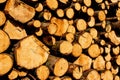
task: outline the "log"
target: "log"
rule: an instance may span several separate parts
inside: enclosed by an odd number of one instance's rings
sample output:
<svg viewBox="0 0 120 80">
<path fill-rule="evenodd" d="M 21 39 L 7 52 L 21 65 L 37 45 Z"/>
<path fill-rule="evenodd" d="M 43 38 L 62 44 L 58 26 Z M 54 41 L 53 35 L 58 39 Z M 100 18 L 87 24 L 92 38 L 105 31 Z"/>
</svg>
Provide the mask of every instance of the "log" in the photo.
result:
<svg viewBox="0 0 120 80">
<path fill-rule="evenodd" d="M 45 36 L 44 38 L 43 36 L 43 41 L 46 45 L 51 46 L 55 45 L 56 41 L 55 37 L 51 36 Z"/>
<path fill-rule="evenodd" d="M 98 31 L 94 28 L 91 28 L 90 31 L 90 33 L 93 39 L 97 39 L 98 35 Z"/>
<path fill-rule="evenodd" d="M 48 7 L 52 10 L 54 10 L 58 8 L 58 1 L 56 0 L 46 0 L 46 3 Z"/>
<path fill-rule="evenodd" d="M 64 13 L 65 14 L 63 9 L 57 9 L 56 12 L 57 16 L 61 18 L 62 17 L 64 17 Z"/>
<path fill-rule="evenodd" d="M 86 32 L 84 33 L 78 37 L 78 41 L 82 48 L 83 49 L 84 49 L 88 48 L 91 44 L 92 40 L 92 35 L 91 37 L 90 33 Z"/>
<path fill-rule="evenodd" d="M 79 57 L 82 53 L 82 49 L 81 45 L 77 43 L 73 43 L 72 55 L 75 57 Z"/>
<path fill-rule="evenodd" d="M 19 40 L 27 36 L 27 34 L 25 30 L 26 29 L 21 28 L 23 27 L 18 24 L 16 24 L 12 22 L 9 20 L 7 20 L 3 29 L 8 35 L 9 35 L 10 39 L 17 40 Z"/>
<path fill-rule="evenodd" d="M 95 58 L 99 56 L 100 54 L 100 49 L 98 45 L 99 44 L 92 44 L 88 49 L 88 55 L 89 53 L 90 57 Z"/>
<path fill-rule="evenodd" d="M 0 11 L 0 26 L 1 26 L 5 23 L 6 19 L 6 17 L 3 11 Z M 3 0 L 3 1 L 7 1 L 5 0 Z M 1 3 L 2 0 L 1 1 L 0 2 Z"/>
<path fill-rule="evenodd" d="M 62 76 L 67 72 L 68 68 L 68 61 L 67 60 L 63 58 L 57 57 L 50 55 L 49 55 L 48 59 L 46 63 L 46 64 L 49 68 L 54 74 L 56 76 Z"/>
<path fill-rule="evenodd" d="M 115 32 L 116 31 L 112 31 L 108 33 L 108 37 L 111 41 L 113 44 L 118 45 L 120 44 L 120 38 L 118 37 L 117 36 Z"/>
<path fill-rule="evenodd" d="M 71 74 L 72 74 L 73 78 L 76 79 L 80 79 L 82 75 L 83 72 L 81 67 L 75 64 L 71 63 L 69 63 L 69 67 L 67 72 Z"/>
<path fill-rule="evenodd" d="M 3 3 L 4 3 L 8 0 L 0 0 L 0 4 Z"/>
<path fill-rule="evenodd" d="M 41 12 L 43 9 L 43 4 L 42 3 L 38 3 L 37 5 L 36 3 L 35 9 L 37 12 Z"/>
<path fill-rule="evenodd" d="M 88 8 L 87 10 L 87 14 L 90 16 L 93 16 L 94 14 L 94 10 L 92 8 Z"/>
<path fill-rule="evenodd" d="M 120 55 L 118 55 L 116 61 L 117 65 L 120 65 Z"/>
<path fill-rule="evenodd" d="M 109 70 L 110 70 L 112 65 L 110 61 L 107 61 L 106 64 L 106 69 Z"/>
<path fill-rule="evenodd" d="M 18 77 L 18 73 L 17 70 L 13 69 L 9 75 L 8 76 L 9 79 L 12 80 L 16 79 Z"/>
<path fill-rule="evenodd" d="M 97 80 L 101 80 L 100 75 L 97 71 L 93 69 L 92 71 L 91 69 L 86 71 L 85 71 L 82 76 L 80 80 L 94 80 L 92 79 Z"/>
<path fill-rule="evenodd" d="M 98 3 L 100 3 L 104 0 L 95 0 L 97 4 Z"/>
<path fill-rule="evenodd" d="M 49 76 L 49 79 L 52 80 L 61 80 L 60 77 L 56 76 Z"/>
<path fill-rule="evenodd" d="M 74 34 L 72 33 L 66 33 L 65 36 L 66 40 L 72 43 L 74 40 Z"/>
<path fill-rule="evenodd" d="M 9 72 L 11 69 L 13 65 L 13 60 L 11 56 L 12 55 L 10 55 L 7 53 L 1 53 L 0 56 L 0 67 L 1 65 L 0 70 L 0 76 L 2 76 Z"/>
<path fill-rule="evenodd" d="M 114 80 L 120 80 L 119 76 L 117 75 L 115 75 Z"/>
<path fill-rule="evenodd" d="M 68 32 L 75 34 L 76 32 L 76 30 L 74 26 L 73 25 L 69 25 L 67 31 Z"/>
<path fill-rule="evenodd" d="M 111 71 L 110 70 L 106 70 L 104 73 L 103 77 L 101 78 L 104 80 L 113 80 L 113 75 Z"/>
<path fill-rule="evenodd" d="M 34 33 L 38 36 L 42 36 L 43 32 L 43 31 L 40 27 L 39 30 Z"/>
<path fill-rule="evenodd" d="M 17 66 L 18 65 L 21 67 L 23 67 L 27 69 L 32 69 L 37 67 L 41 65 L 46 62 L 49 54 L 49 48 L 48 48 L 40 41 L 33 35 L 29 36 L 19 41 L 20 42 L 16 44 L 17 46 L 15 48 L 14 52 L 15 58 L 17 62 Z"/>
<path fill-rule="evenodd" d="M 38 28 L 42 25 L 41 24 L 40 20 L 31 20 L 33 21 L 29 21 L 27 24 L 28 26 L 32 26 L 36 28 Z"/>
<path fill-rule="evenodd" d="M 89 27 L 94 27 L 95 25 L 95 18 L 94 17 L 90 17 L 90 19 L 87 23 Z"/>
<path fill-rule="evenodd" d="M 58 0 L 62 3 L 67 4 L 67 2 L 70 0 Z"/>
<path fill-rule="evenodd" d="M 27 72 L 23 71 L 18 71 L 18 75 L 19 77 L 23 77 L 27 76 Z"/>
<path fill-rule="evenodd" d="M 57 30 L 57 25 L 53 23 L 52 23 L 48 26 L 47 30 L 48 29 L 49 34 L 55 34 Z"/>
<path fill-rule="evenodd" d="M 92 3 L 92 1 L 90 0 L 83 0 L 83 3 L 88 7 L 90 7 Z"/>
<path fill-rule="evenodd" d="M 81 8 L 81 4 L 78 2 L 77 1 L 74 5 L 75 10 L 80 11 Z"/>
<path fill-rule="evenodd" d="M 5 9 L 4 9 L 6 14 L 8 14 L 17 21 L 22 22 L 20 23 L 25 23 L 32 19 L 34 17 L 35 13 L 35 9 L 32 7 L 19 0 L 8 0 L 6 4 Z M 19 12 L 19 13 L 18 14 L 18 12 Z"/>
<path fill-rule="evenodd" d="M 114 48 L 112 48 L 112 50 L 114 55 L 118 55 L 120 51 L 119 46 L 118 46 Z"/>
<path fill-rule="evenodd" d="M 70 8 L 66 9 L 66 14 L 67 18 L 72 19 L 74 16 L 74 9 L 73 8 Z"/>
<path fill-rule="evenodd" d="M 82 6 L 81 9 L 83 13 L 86 13 L 87 11 L 87 7 L 86 6 Z"/>
<path fill-rule="evenodd" d="M 36 73 L 37 77 L 41 80 L 46 80 L 49 76 L 50 72 L 48 67 L 44 65 L 42 65 L 36 69 Z"/>
<path fill-rule="evenodd" d="M 88 70 L 91 68 L 92 60 L 90 57 L 84 54 L 81 54 L 73 63 L 77 65 L 82 66 L 82 69 L 83 71 Z"/>
<path fill-rule="evenodd" d="M 65 76 L 61 77 L 61 80 L 72 80 L 72 78 L 68 76 Z"/>
<path fill-rule="evenodd" d="M 43 18 L 46 20 L 50 20 L 52 16 L 51 12 L 47 11 L 46 9 L 43 13 Z"/>
<path fill-rule="evenodd" d="M 9 37 L 6 32 L 0 29 L 0 43 L 1 41 L 0 48 L 0 53 L 1 53 L 8 49 L 9 45 L 10 45 L 10 41 Z"/>
<path fill-rule="evenodd" d="M 86 30 L 87 26 L 87 24 L 85 20 L 83 19 L 78 19 L 76 22 L 76 26 L 78 31 L 81 31 Z"/>
<path fill-rule="evenodd" d="M 53 50 L 57 51 L 55 50 L 59 50 L 60 53 L 64 55 L 70 55 L 72 51 L 73 47 L 71 42 L 70 44 L 70 42 L 65 40 L 60 40 L 62 41 L 57 41 L 55 45 L 51 48 L 53 48 Z"/>
<path fill-rule="evenodd" d="M 104 59 L 101 55 L 97 57 L 93 62 L 93 68 L 99 71 L 105 70 L 105 60 Z"/>
</svg>

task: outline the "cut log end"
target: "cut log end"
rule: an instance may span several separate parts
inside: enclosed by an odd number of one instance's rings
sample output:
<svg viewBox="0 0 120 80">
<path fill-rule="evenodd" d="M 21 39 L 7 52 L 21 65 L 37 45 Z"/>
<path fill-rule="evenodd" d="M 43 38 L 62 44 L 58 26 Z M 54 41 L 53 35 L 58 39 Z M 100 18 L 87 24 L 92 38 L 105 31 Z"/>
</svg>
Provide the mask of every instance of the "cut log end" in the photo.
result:
<svg viewBox="0 0 120 80">
<path fill-rule="evenodd" d="M 10 40 L 7 34 L 2 30 L 0 30 L 0 43 L 1 41 L 0 48 L 0 53 L 5 51 L 9 46 L 10 44 Z"/>
<path fill-rule="evenodd" d="M 62 58 L 60 58 L 56 63 L 54 67 L 54 74 L 57 76 L 61 76 L 65 74 L 67 72 L 68 68 L 68 61 L 66 59 Z"/>
<path fill-rule="evenodd" d="M 41 66 L 36 69 L 36 73 L 37 77 L 41 80 L 46 80 L 49 76 L 50 72 L 48 67 L 43 65 Z"/>
<path fill-rule="evenodd" d="M 67 41 L 63 41 L 60 45 L 60 52 L 63 54 L 67 55 L 71 53 L 72 51 L 72 49 L 73 47 L 71 43 Z"/>
<path fill-rule="evenodd" d="M 87 24 L 85 20 L 83 19 L 79 19 L 76 24 L 76 26 L 78 30 L 78 31 L 82 31 L 86 29 L 87 28 Z"/>
<path fill-rule="evenodd" d="M 2 76 L 9 72 L 11 69 L 13 65 L 13 61 L 10 55 L 6 53 L 1 53 L 0 56 L 0 67 L 1 65 L 0 70 L 0 76 Z"/>
<path fill-rule="evenodd" d="M 58 1 L 56 0 L 46 0 L 46 3 L 48 7 L 52 10 L 54 10 L 58 8 Z"/>
<path fill-rule="evenodd" d="M 5 23 L 6 19 L 6 18 L 5 14 L 1 11 L 0 12 L 0 26 L 1 26 Z M 3 0 L 3 1 L 4 1 L 5 0 Z"/>
</svg>

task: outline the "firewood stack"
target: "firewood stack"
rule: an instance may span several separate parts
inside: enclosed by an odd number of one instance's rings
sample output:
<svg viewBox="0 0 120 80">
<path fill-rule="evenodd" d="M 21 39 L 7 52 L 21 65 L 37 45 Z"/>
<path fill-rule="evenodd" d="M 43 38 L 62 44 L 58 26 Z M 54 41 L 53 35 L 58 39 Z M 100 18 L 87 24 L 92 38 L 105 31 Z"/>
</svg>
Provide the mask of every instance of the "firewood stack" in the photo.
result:
<svg viewBox="0 0 120 80">
<path fill-rule="evenodd" d="M 119 71 L 120 65 L 120 0 L 0 0 L 0 80 L 120 80 L 120 69 Z"/>
</svg>

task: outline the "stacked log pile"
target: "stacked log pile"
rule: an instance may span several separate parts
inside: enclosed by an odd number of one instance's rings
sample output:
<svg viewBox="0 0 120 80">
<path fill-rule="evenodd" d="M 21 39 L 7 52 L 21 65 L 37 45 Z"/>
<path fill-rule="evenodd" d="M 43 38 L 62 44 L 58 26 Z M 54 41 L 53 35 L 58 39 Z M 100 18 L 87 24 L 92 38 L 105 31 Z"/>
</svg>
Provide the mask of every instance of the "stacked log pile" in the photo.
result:
<svg viewBox="0 0 120 80">
<path fill-rule="evenodd" d="M 120 34 L 120 0 L 0 0 L 0 80 L 120 80 Z"/>
</svg>

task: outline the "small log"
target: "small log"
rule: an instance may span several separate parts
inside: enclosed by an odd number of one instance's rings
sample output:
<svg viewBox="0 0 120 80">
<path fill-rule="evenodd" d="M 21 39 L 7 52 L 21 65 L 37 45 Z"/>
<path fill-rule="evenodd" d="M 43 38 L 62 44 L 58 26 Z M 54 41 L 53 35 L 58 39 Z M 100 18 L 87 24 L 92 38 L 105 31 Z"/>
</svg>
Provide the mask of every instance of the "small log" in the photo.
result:
<svg viewBox="0 0 120 80">
<path fill-rule="evenodd" d="M 7 1 L 4 11 L 5 9 L 6 14 L 8 14 L 16 20 L 22 23 L 26 23 L 27 22 L 33 18 L 35 14 L 35 9 L 32 7 L 19 0 L 9 0 Z M 19 12 L 19 13 L 18 14 L 18 12 Z"/>
<path fill-rule="evenodd" d="M 62 36 L 65 32 L 66 34 L 67 29 L 69 24 L 68 25 L 68 20 L 64 19 L 59 19 L 54 17 L 51 19 L 51 23 L 55 24 L 57 27 L 57 29 L 54 35 L 58 36 Z M 61 28 L 61 26 L 62 26 L 62 27 Z"/>
<path fill-rule="evenodd" d="M 76 26 L 78 31 L 81 31 L 86 30 L 87 26 L 87 24 L 85 20 L 83 19 L 78 19 L 76 22 Z"/>
<path fill-rule="evenodd" d="M 119 46 L 118 46 L 114 48 L 112 48 L 112 50 L 114 55 L 118 55 L 120 51 Z"/>
<path fill-rule="evenodd" d="M 47 61 L 46 64 L 49 68 L 52 72 L 53 70 L 54 75 L 57 76 L 62 76 L 67 72 L 68 68 L 68 61 L 66 59 L 57 57 L 50 55 L 49 56 Z"/>
<path fill-rule="evenodd" d="M 99 56 L 100 54 L 100 49 L 98 45 L 99 44 L 92 44 L 88 49 L 88 54 L 93 58 L 95 58 Z"/>
<path fill-rule="evenodd" d="M 115 69 L 112 65 L 111 70 L 112 74 L 114 75 L 118 74 L 119 70 L 119 69 L 118 65 Z"/>
<path fill-rule="evenodd" d="M 106 7 L 105 3 L 103 2 L 101 4 L 100 3 L 101 9 L 105 9 Z M 99 0 L 99 1 L 100 1 L 101 0 Z"/>
<path fill-rule="evenodd" d="M 72 33 L 66 33 L 65 37 L 67 41 L 72 42 L 74 41 L 74 34 Z"/>
<path fill-rule="evenodd" d="M 38 20 L 33 20 L 27 23 L 28 26 L 32 26 L 36 28 L 39 28 L 41 26 L 41 22 Z"/>
<path fill-rule="evenodd" d="M 97 16 L 100 21 L 104 21 L 106 19 L 106 15 L 104 11 L 102 10 L 98 11 L 94 11 L 94 16 Z"/>
<path fill-rule="evenodd" d="M 4 52 L 4 51 L 8 49 L 6 48 L 8 48 L 10 44 L 10 40 L 9 37 L 6 32 L 0 29 L 0 43 L 1 41 L 0 46 L 0 53 Z"/>
<path fill-rule="evenodd" d="M 110 61 L 112 57 L 110 53 L 107 53 L 106 57 L 105 55 L 105 60 L 108 61 Z"/>
<path fill-rule="evenodd" d="M 2 26 L 5 22 L 6 21 L 6 17 L 4 13 L 5 12 L 0 11 L 0 26 Z M 7 1 L 5 0 L 3 0 L 3 1 Z M 1 1 L 0 2 L 1 3 L 2 0 Z"/>
<path fill-rule="evenodd" d="M 23 77 L 27 76 L 27 72 L 23 71 L 18 71 L 18 75 L 19 77 Z"/>
<path fill-rule="evenodd" d="M 117 66 L 118 65 L 120 65 L 120 55 L 118 55 L 116 59 Z"/>
<path fill-rule="evenodd" d="M 9 35 L 10 39 L 19 40 L 27 36 L 27 34 L 25 30 L 26 29 L 21 28 L 21 26 L 12 22 L 9 21 L 11 20 L 7 20 L 3 29 L 8 35 Z"/>
<path fill-rule="evenodd" d="M 97 73 L 99 72 L 93 69 L 92 69 L 85 71 L 82 76 L 80 80 L 101 80 L 100 75 L 101 74 Z"/>
<path fill-rule="evenodd" d="M 75 34 L 76 32 L 76 30 L 74 26 L 73 25 L 69 25 L 67 31 L 68 32 Z"/>
<path fill-rule="evenodd" d="M 94 17 L 90 17 L 90 19 L 87 23 L 89 27 L 94 27 L 95 25 L 95 18 Z"/>
<path fill-rule="evenodd" d="M 1 65 L 0 70 L 0 76 L 3 76 L 4 75 L 10 71 L 13 65 L 13 60 L 11 56 L 12 55 L 10 55 L 6 53 L 1 53 L 0 56 L 0 67 Z"/>
<path fill-rule="evenodd" d="M 92 3 L 92 0 L 83 0 L 83 3 L 88 7 L 90 7 Z"/>
<path fill-rule="evenodd" d="M 46 36 L 44 37 L 43 38 L 43 42 L 49 46 L 51 46 L 55 45 L 56 41 L 55 37 L 51 36 Z"/>
<path fill-rule="evenodd" d="M 99 73 L 95 70 L 92 70 L 92 72 L 91 70 L 87 76 L 87 79 L 90 80 L 101 80 Z"/>
<path fill-rule="evenodd" d="M 116 3 L 120 0 L 109 0 L 113 3 Z"/>
<path fill-rule="evenodd" d="M 93 68 L 99 71 L 105 70 L 105 61 L 103 57 L 103 55 L 102 57 L 101 55 L 97 57 L 93 62 Z"/>
<path fill-rule="evenodd" d="M 56 0 L 46 0 L 46 3 L 48 7 L 52 10 L 54 10 L 58 8 L 58 1 Z"/>
<path fill-rule="evenodd" d="M 104 73 L 103 77 L 101 78 L 104 80 L 113 80 L 113 75 L 111 71 L 110 70 L 106 70 Z"/>
<path fill-rule="evenodd" d="M 71 74 L 72 74 L 73 78 L 76 79 L 80 79 L 82 75 L 83 72 L 81 67 L 75 64 L 71 63 L 69 63 L 69 67 L 67 72 Z"/>
<path fill-rule="evenodd" d="M 73 63 L 77 65 L 82 66 L 83 71 L 88 70 L 91 68 L 92 60 L 90 57 L 84 54 L 81 54 L 79 58 L 73 62 Z"/>
<path fill-rule="evenodd" d="M 81 8 L 81 4 L 78 2 L 77 1 L 74 5 L 75 10 L 80 11 Z"/>
<path fill-rule="evenodd" d="M 35 7 L 35 9 L 37 12 L 41 12 L 43 9 L 43 4 L 42 3 L 38 3 Z"/>
<path fill-rule="evenodd" d="M 9 75 L 8 76 L 9 79 L 12 80 L 16 79 L 18 76 L 18 71 L 14 69 L 13 69 Z"/>
<path fill-rule="evenodd" d="M 98 35 L 98 31 L 94 28 L 91 28 L 90 31 L 90 33 L 93 39 L 97 39 Z"/>
<path fill-rule="evenodd" d="M 81 9 L 83 13 L 86 13 L 87 11 L 87 7 L 86 6 L 82 6 Z"/>
<path fill-rule="evenodd" d="M 91 37 L 90 33 L 86 32 L 84 33 L 83 34 L 79 36 L 78 41 L 82 48 L 83 49 L 84 49 L 88 48 L 91 44 L 92 40 L 92 35 Z"/>
<path fill-rule="evenodd" d="M 77 43 L 73 43 L 72 55 L 75 57 L 79 57 L 82 53 L 82 49 L 81 45 Z"/>
<path fill-rule="evenodd" d="M 107 61 L 106 64 L 106 69 L 109 70 L 111 69 L 112 65 L 110 61 Z"/>
<path fill-rule="evenodd" d="M 64 17 L 64 10 L 62 9 L 57 9 L 56 12 L 57 16 L 60 17 Z"/>
<path fill-rule="evenodd" d="M 72 8 L 67 8 L 66 10 L 66 14 L 67 18 L 72 19 L 73 18 L 75 13 L 74 14 L 74 9 Z"/>
<path fill-rule="evenodd" d="M 50 20 L 52 16 L 51 12 L 50 12 L 46 10 L 43 12 L 43 18 L 48 21 L 49 20 Z"/>
<path fill-rule="evenodd" d="M 55 51 L 58 50 L 59 50 L 61 54 L 67 55 L 71 54 L 73 48 L 72 43 L 68 42 L 70 41 L 62 40 L 64 41 L 57 41 L 55 45 L 52 47 Z"/>
<path fill-rule="evenodd" d="M 104 1 L 102 0 L 94 0 L 97 2 L 95 3 L 100 3 Z"/>
<path fill-rule="evenodd" d="M 40 27 L 39 30 L 34 33 L 38 36 L 42 36 L 43 32 L 43 31 Z"/>
<path fill-rule="evenodd" d="M 49 34 L 55 34 L 57 30 L 57 25 L 53 23 L 49 24 L 48 29 L 47 27 Z"/>
<path fill-rule="evenodd" d="M 94 10 L 92 8 L 88 8 L 87 10 L 87 14 L 90 16 L 93 16 L 94 14 Z"/>
<path fill-rule="evenodd" d="M 120 80 L 120 77 L 117 75 L 115 75 L 114 80 Z"/>
<path fill-rule="evenodd" d="M 108 37 L 111 41 L 113 43 L 116 45 L 119 45 L 120 43 L 120 38 L 118 37 L 117 36 L 115 32 L 115 31 L 112 30 L 112 31 L 108 33 Z"/>
<path fill-rule="evenodd" d="M 32 69 L 37 67 L 41 65 L 46 62 L 49 54 L 49 48 L 48 48 L 40 41 L 33 35 L 32 35 L 30 36 L 29 36 L 21 40 L 16 46 L 14 52 L 15 58 L 17 62 L 17 66 L 18 65 L 21 67 L 23 67 L 27 69 Z"/>
<path fill-rule="evenodd" d="M 67 4 L 67 2 L 70 0 L 58 0 L 62 3 Z"/>
<path fill-rule="evenodd" d="M 0 4 L 3 3 L 4 3 L 8 0 L 0 0 Z"/>
<path fill-rule="evenodd" d="M 118 20 L 120 20 L 120 9 L 116 10 L 116 15 Z"/>
<path fill-rule="evenodd" d="M 44 65 L 42 65 L 36 69 L 36 73 L 37 77 L 41 80 L 46 80 L 49 76 L 50 72 L 48 67 Z"/>
</svg>

